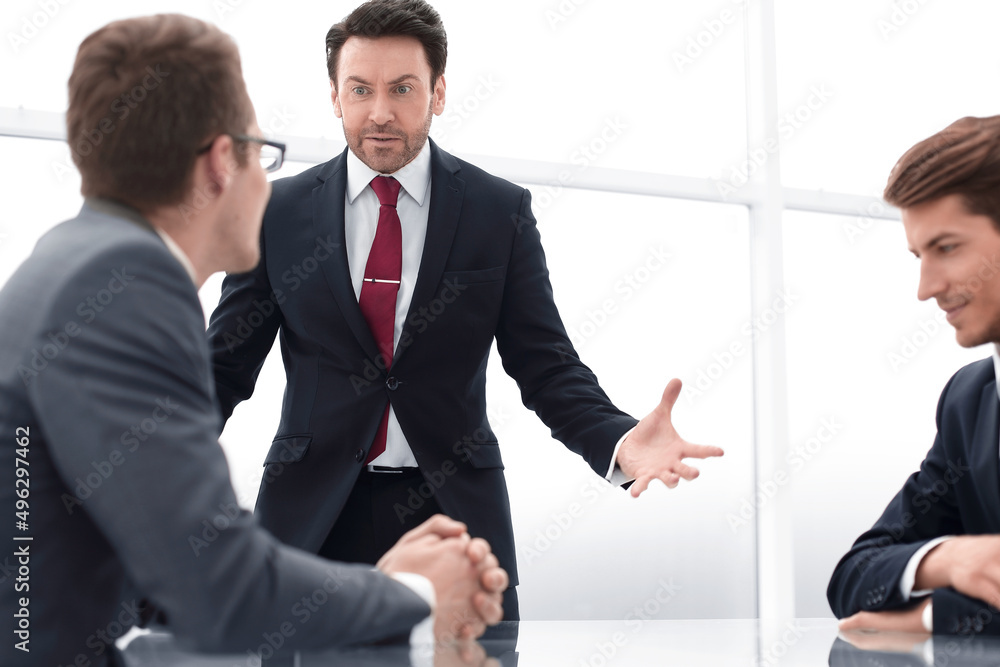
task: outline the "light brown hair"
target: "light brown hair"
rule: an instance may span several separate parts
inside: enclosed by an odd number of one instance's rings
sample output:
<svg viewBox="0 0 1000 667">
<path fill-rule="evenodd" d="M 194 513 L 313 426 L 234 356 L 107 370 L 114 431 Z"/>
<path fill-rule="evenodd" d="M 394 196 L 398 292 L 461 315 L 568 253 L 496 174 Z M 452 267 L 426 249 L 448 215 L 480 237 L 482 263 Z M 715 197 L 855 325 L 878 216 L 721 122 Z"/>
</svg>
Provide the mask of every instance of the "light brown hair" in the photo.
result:
<svg viewBox="0 0 1000 667">
<path fill-rule="evenodd" d="M 244 134 L 255 116 L 242 75 L 238 49 L 230 37 L 214 26 L 183 15 L 169 14 L 115 21 L 88 36 L 80 46 L 69 81 L 69 107 L 66 115 L 67 137 L 73 160 L 82 175 L 82 195 L 115 199 L 143 211 L 181 202 L 190 188 L 197 151 L 220 134 Z M 238 152 L 236 160 L 242 166 L 248 156 Z"/>
<path fill-rule="evenodd" d="M 968 117 L 960 119 L 939 132 L 910 148 L 900 159 L 891 172 L 883 196 L 888 203 L 900 208 L 907 208 L 953 194 L 960 195 L 970 214 L 989 216 L 1000 232 L 1000 115 L 982 118 Z"/>
</svg>

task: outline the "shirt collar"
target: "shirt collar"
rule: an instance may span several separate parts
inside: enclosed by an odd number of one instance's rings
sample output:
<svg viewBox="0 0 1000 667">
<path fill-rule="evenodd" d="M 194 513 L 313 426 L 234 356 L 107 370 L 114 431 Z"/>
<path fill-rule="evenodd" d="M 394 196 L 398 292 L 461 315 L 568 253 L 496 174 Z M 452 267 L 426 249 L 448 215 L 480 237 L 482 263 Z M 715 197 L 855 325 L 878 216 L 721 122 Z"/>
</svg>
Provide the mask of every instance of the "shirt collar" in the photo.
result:
<svg viewBox="0 0 1000 667">
<path fill-rule="evenodd" d="M 992 356 L 994 365 L 997 390 L 998 398 L 1000 400 L 1000 344 L 994 343 Z"/>
<path fill-rule="evenodd" d="M 182 266 L 195 285 L 197 285 L 196 271 L 190 259 L 175 241 L 165 232 L 152 224 L 136 209 L 116 201 L 88 196 L 85 200 L 85 205 L 96 212 L 116 217 L 122 218 L 153 230 L 162 239 L 168 250 Z"/>
<path fill-rule="evenodd" d="M 426 141 L 419 154 L 413 160 L 391 175 L 400 183 L 401 187 L 419 206 L 423 206 L 426 196 L 430 179 L 430 141 Z M 349 204 L 353 204 L 355 200 L 370 183 L 373 178 L 383 175 L 364 164 L 350 149 L 347 158 L 347 195 Z"/>
<path fill-rule="evenodd" d="M 177 243 L 164 231 L 161 229 L 154 227 L 155 230 L 164 242 L 167 248 L 182 266 L 185 270 L 194 284 L 197 286 L 197 280 L 195 268 L 190 259 Z"/>
</svg>

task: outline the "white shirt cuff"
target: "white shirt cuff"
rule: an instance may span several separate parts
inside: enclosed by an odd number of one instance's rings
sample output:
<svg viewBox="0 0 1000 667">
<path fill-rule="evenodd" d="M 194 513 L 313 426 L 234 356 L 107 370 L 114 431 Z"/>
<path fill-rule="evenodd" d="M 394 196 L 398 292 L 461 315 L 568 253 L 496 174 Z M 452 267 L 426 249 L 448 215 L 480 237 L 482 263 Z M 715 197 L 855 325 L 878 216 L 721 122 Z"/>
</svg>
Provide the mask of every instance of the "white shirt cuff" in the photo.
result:
<svg viewBox="0 0 1000 667">
<path fill-rule="evenodd" d="M 954 536 L 943 536 L 929 541 L 918 550 L 909 560 L 900 580 L 900 592 L 904 600 L 909 600 L 915 597 L 923 597 L 932 593 L 932 589 L 916 591 L 913 591 L 917 569 L 925 555 L 932 549 L 941 543 L 954 538 Z"/>
<path fill-rule="evenodd" d="M 625 475 L 617 465 L 617 456 L 622 445 L 625 440 L 635 429 L 634 427 L 623 434 L 617 443 L 613 452 L 608 472 L 605 476 L 605 479 L 614 484 L 621 485 L 632 480 Z"/>
<path fill-rule="evenodd" d="M 929 600 L 922 613 L 922 623 L 925 630 L 929 633 L 933 633 L 933 602 Z"/>
<path fill-rule="evenodd" d="M 388 575 L 392 578 L 408 587 L 429 605 L 431 612 L 428 617 L 421 621 L 413 627 L 410 634 L 411 660 L 414 665 L 422 664 L 412 655 L 416 652 L 424 653 L 424 647 L 429 647 L 431 658 L 433 658 L 434 636 L 434 615 L 436 607 L 436 597 L 433 585 L 426 577 L 412 573 L 396 573 Z"/>
</svg>

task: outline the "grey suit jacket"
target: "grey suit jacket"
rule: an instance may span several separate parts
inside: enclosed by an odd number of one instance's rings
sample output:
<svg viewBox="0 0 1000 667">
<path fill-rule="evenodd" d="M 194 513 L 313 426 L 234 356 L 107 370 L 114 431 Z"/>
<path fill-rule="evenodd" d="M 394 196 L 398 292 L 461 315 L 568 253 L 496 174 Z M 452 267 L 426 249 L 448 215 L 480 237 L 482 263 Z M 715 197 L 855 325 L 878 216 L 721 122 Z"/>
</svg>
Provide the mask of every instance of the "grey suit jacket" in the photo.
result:
<svg viewBox="0 0 1000 667">
<path fill-rule="evenodd" d="M 48 232 L 0 292 L 0 574 L 0 665 L 106 664 L 110 644 L 134 623 L 139 613 L 136 599 L 120 599 L 128 581 L 165 613 L 168 626 L 183 643 L 198 650 L 259 654 L 268 644 L 300 649 L 329 647 L 402 634 L 430 613 L 426 604 L 407 587 L 365 566 L 337 565 L 280 544 L 237 505 L 224 455 L 217 441 L 221 427 L 201 307 L 193 282 L 151 227 L 133 211 L 104 201 L 88 202 L 77 217 Z"/>
</svg>

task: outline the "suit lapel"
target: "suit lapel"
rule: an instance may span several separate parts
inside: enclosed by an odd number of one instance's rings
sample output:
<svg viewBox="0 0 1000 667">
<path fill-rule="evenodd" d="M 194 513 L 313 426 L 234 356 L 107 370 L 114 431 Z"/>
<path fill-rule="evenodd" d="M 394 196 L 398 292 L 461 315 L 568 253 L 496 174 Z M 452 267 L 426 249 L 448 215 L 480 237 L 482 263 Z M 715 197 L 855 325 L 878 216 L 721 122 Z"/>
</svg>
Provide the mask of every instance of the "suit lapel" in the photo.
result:
<svg viewBox="0 0 1000 667">
<path fill-rule="evenodd" d="M 313 219 L 314 231 L 319 238 L 332 237 L 337 245 L 337 250 L 328 261 L 321 262 L 323 273 L 342 315 L 358 342 L 372 361 L 376 361 L 379 353 L 376 343 L 363 316 L 352 285 L 346 249 L 344 216 L 347 176 L 346 151 L 330 162 L 327 169 L 323 170 L 319 177 L 324 182 L 313 190 Z"/>
<path fill-rule="evenodd" d="M 455 158 L 439 149 L 433 141 L 428 138 L 431 148 L 431 192 L 427 231 L 416 283 L 402 332 L 401 341 L 413 337 L 410 323 L 421 306 L 425 306 L 434 296 L 435 291 L 440 282 L 452 245 L 459 221 L 466 183 L 456 175 L 461 167 Z M 394 364 L 406 350 L 407 346 L 397 345 L 393 360 Z"/>
<path fill-rule="evenodd" d="M 1000 434 L 998 428 L 1000 417 L 1000 402 L 997 395 L 996 380 L 988 383 L 982 390 L 970 457 L 971 474 L 977 479 L 976 488 L 983 488 L 983 498 L 993 508 L 1000 506 Z M 1000 518 L 989 512 L 988 523 L 994 524 L 994 530 L 1000 530 Z"/>
</svg>

